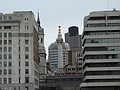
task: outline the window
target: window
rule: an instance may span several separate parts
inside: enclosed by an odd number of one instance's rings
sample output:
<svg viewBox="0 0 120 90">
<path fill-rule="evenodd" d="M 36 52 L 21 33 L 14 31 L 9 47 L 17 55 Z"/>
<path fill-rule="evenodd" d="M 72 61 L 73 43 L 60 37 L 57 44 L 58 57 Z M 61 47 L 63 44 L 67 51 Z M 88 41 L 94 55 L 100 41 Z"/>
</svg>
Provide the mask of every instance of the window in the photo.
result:
<svg viewBox="0 0 120 90">
<path fill-rule="evenodd" d="M 36 79 L 34 79 L 35 85 L 38 85 L 39 81 Z"/>
<path fill-rule="evenodd" d="M 8 52 L 12 52 L 12 47 L 8 47 Z"/>
<path fill-rule="evenodd" d="M 19 45 L 20 43 L 20 39 L 18 43 Z"/>
<path fill-rule="evenodd" d="M 0 40 L 0 45 L 2 45 L 2 40 Z"/>
<path fill-rule="evenodd" d="M 4 59 L 7 59 L 7 54 L 4 54 Z"/>
<path fill-rule="evenodd" d="M 7 84 L 7 78 L 4 78 L 4 84 Z"/>
<path fill-rule="evenodd" d="M 19 48 L 19 53 L 20 51 L 20 46 Z"/>
<path fill-rule="evenodd" d="M 7 52 L 7 47 L 4 47 L 4 52 Z"/>
<path fill-rule="evenodd" d="M 9 39 L 8 44 L 12 44 L 12 40 L 10 40 Z"/>
<path fill-rule="evenodd" d="M 12 69 L 8 69 L 8 74 L 12 74 Z"/>
<path fill-rule="evenodd" d="M 4 40 L 4 44 L 6 45 L 7 44 L 7 40 Z"/>
<path fill-rule="evenodd" d="M 29 47 L 25 47 L 25 52 L 29 52 Z"/>
<path fill-rule="evenodd" d="M 4 61 L 4 67 L 7 67 L 7 63 L 8 62 Z"/>
<path fill-rule="evenodd" d="M 4 75 L 6 75 L 7 74 L 7 70 L 5 68 L 4 70 Z"/>
<path fill-rule="evenodd" d="M 25 40 L 25 44 L 29 44 L 29 40 Z"/>
<path fill-rule="evenodd" d="M 25 74 L 29 74 L 29 69 L 25 69 Z"/>
<path fill-rule="evenodd" d="M 19 68 L 19 70 L 19 75 L 21 72 Z"/>
<path fill-rule="evenodd" d="M 0 69 L 0 75 L 2 75 L 2 69 Z"/>
<path fill-rule="evenodd" d="M 41 43 L 43 43 L 43 38 L 41 38 Z"/>
<path fill-rule="evenodd" d="M 4 33 L 4 37 L 6 38 L 7 37 L 7 33 Z"/>
<path fill-rule="evenodd" d="M 29 83 L 29 77 L 25 77 L 25 83 Z"/>
<path fill-rule="evenodd" d="M 0 47 L 0 52 L 2 52 L 2 47 Z"/>
<path fill-rule="evenodd" d="M 8 58 L 11 59 L 12 59 L 12 54 L 9 54 Z"/>
<path fill-rule="evenodd" d="M 19 68 L 21 65 L 20 60 L 19 62 Z"/>
<path fill-rule="evenodd" d="M 7 90 L 7 87 L 3 87 L 3 90 Z"/>
<path fill-rule="evenodd" d="M 29 87 L 25 87 L 25 90 L 29 90 Z"/>
<path fill-rule="evenodd" d="M 4 29 L 11 29 L 11 26 L 4 26 Z"/>
<path fill-rule="evenodd" d="M 12 62 L 8 62 L 8 66 L 11 67 L 12 66 Z"/>
<path fill-rule="evenodd" d="M 16 90 L 15 86 L 14 89 L 15 90 Z"/>
<path fill-rule="evenodd" d="M 29 55 L 27 54 L 25 54 L 25 59 L 29 59 Z"/>
<path fill-rule="evenodd" d="M 0 78 L 0 84 L 2 84 L 2 78 Z"/>
<path fill-rule="evenodd" d="M 20 82 L 20 76 L 19 78 L 19 84 Z"/>
<path fill-rule="evenodd" d="M 2 59 L 2 54 L 0 52 L 0 59 Z"/>
<path fill-rule="evenodd" d="M 12 37 L 12 33 L 8 33 L 8 37 Z"/>
<path fill-rule="evenodd" d="M 2 38 L 2 33 L 0 33 L 0 38 Z"/>
<path fill-rule="evenodd" d="M 0 60 L 0 67 L 2 67 L 2 62 Z"/>
<path fill-rule="evenodd" d="M 8 90 L 12 90 L 12 87 L 8 87 Z"/>
<path fill-rule="evenodd" d="M 25 66 L 29 66 L 29 62 L 25 62 Z"/>
<path fill-rule="evenodd" d="M 19 60 L 20 58 L 20 53 L 19 55 Z"/>
<path fill-rule="evenodd" d="M 12 78 L 8 78 L 8 83 L 11 84 L 12 82 Z"/>
</svg>

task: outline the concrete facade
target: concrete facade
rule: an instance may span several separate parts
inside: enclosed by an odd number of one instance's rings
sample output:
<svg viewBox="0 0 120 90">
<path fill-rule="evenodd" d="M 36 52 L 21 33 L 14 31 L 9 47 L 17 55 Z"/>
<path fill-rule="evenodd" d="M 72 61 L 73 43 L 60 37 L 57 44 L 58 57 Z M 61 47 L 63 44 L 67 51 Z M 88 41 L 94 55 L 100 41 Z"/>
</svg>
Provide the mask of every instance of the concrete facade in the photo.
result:
<svg viewBox="0 0 120 90">
<path fill-rule="evenodd" d="M 82 37 L 83 41 L 83 73 L 84 77 L 83 81 L 80 85 L 80 90 L 116 90 L 120 90 L 120 32 L 120 11 L 116 10 L 112 10 L 114 11 L 100 11 L 92 12 L 87 16 L 84 19 L 84 29 Z"/>
<path fill-rule="evenodd" d="M 39 58 L 39 54 L 38 31 L 38 25 L 32 12 L 33 11 L 17 11 L 19 12 L 15 12 L 8 14 L 6 14 L 0 13 L 0 90 L 7 90 L 3 88 L 7 88 L 8 87 L 17 88 L 13 90 L 17 90 L 18 86 L 21 88 L 18 90 L 31 90 L 31 85 L 33 86 L 32 89 L 33 90 L 37 90 L 39 87 L 39 65 L 40 61 Z M 25 87 L 24 89 L 20 86 L 24 86 Z M 30 83 L 30 87 L 29 85 Z"/>
</svg>

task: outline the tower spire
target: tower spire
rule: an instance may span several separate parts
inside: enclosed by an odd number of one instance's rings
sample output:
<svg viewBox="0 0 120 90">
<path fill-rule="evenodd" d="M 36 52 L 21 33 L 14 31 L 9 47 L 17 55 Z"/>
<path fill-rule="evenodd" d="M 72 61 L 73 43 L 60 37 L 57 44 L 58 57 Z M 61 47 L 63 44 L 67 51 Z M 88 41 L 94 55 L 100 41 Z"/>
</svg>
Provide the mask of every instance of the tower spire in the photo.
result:
<svg viewBox="0 0 120 90">
<path fill-rule="evenodd" d="M 40 20 L 39 15 L 39 11 L 38 9 L 38 14 L 37 23 L 40 28 Z"/>
</svg>

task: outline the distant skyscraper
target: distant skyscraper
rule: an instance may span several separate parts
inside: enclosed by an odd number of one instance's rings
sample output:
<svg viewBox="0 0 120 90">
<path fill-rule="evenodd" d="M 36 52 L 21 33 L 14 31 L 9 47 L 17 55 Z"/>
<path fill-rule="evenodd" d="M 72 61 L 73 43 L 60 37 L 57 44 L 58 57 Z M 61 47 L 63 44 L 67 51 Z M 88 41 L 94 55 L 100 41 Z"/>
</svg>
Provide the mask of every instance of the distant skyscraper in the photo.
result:
<svg viewBox="0 0 120 90">
<path fill-rule="evenodd" d="M 6 14 L 0 13 L 0 90 L 35 90 L 39 89 L 39 65 L 40 61 L 39 57 L 39 48 L 40 46 L 38 42 L 38 38 L 40 37 L 40 34 L 38 34 L 38 25 L 34 17 L 34 13 L 33 15 L 32 11 L 17 11 L 19 12 L 15 12 L 8 14 Z"/>
<path fill-rule="evenodd" d="M 78 31 L 78 27 L 74 26 L 70 27 L 68 29 L 69 32 L 67 33 L 65 33 L 65 42 L 69 43 L 71 49 L 77 48 L 81 48 L 82 47 L 81 42 L 81 35 L 77 34 L 80 33 Z"/>
<path fill-rule="evenodd" d="M 49 51 L 48 49 L 49 53 L 48 51 L 49 56 L 48 59 L 50 63 L 50 67 L 55 70 L 55 69 L 62 68 L 63 68 L 63 66 L 67 65 L 68 61 L 68 56 L 69 44 L 64 42 L 63 43 L 63 39 L 61 33 L 61 28 L 59 25 L 58 39 L 57 37 L 56 41 L 49 46 Z"/>
<path fill-rule="evenodd" d="M 80 90 L 120 90 L 120 11 L 114 10 L 112 11 L 100 11 L 92 12 L 87 16 L 84 19 L 84 29 L 82 37 L 83 41 L 83 71 L 84 77 L 83 81 L 80 85 Z"/>
</svg>

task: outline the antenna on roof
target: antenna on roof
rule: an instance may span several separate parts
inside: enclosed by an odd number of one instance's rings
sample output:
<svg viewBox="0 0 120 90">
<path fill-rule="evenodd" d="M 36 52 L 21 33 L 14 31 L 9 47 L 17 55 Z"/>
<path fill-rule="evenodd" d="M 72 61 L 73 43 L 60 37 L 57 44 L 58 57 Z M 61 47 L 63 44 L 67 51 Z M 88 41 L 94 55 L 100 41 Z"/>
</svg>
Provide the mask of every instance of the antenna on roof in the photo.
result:
<svg viewBox="0 0 120 90">
<path fill-rule="evenodd" d="M 109 0 L 107 0 L 108 12 L 109 10 Z"/>
</svg>

